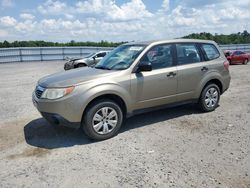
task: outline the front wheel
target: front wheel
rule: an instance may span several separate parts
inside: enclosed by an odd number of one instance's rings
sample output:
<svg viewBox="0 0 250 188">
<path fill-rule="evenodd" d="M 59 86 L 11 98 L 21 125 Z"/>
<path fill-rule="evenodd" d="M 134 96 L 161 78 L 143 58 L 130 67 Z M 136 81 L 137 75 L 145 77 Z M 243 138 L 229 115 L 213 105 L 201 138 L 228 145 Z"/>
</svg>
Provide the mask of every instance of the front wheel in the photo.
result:
<svg viewBox="0 0 250 188">
<path fill-rule="evenodd" d="M 123 120 L 123 114 L 121 109 L 120 106 L 113 101 L 111 100 L 99 100 L 95 102 L 87 109 L 87 110 L 83 118 L 82 127 L 83 130 L 86 135 L 90 138 L 98 141 L 108 139 L 116 135 L 118 132 L 122 124 Z"/>
<path fill-rule="evenodd" d="M 220 98 L 220 91 L 219 87 L 215 84 L 211 83 L 212 84 L 207 85 L 203 90 L 200 97 L 199 102 L 199 106 L 201 110 L 205 112 L 209 112 L 215 110 L 215 109 L 218 105 Z"/>
</svg>

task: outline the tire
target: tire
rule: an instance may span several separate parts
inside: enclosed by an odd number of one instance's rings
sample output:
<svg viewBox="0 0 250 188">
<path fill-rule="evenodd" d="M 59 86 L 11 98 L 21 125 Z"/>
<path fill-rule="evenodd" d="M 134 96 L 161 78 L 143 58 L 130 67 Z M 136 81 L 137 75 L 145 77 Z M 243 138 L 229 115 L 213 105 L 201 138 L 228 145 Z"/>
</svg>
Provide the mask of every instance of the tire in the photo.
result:
<svg viewBox="0 0 250 188">
<path fill-rule="evenodd" d="M 203 89 L 200 97 L 199 102 L 198 104 L 200 109 L 204 112 L 210 112 L 215 110 L 218 106 L 218 105 L 220 98 L 220 91 L 219 87 L 216 84 L 210 83 L 208 85 L 203 88 L 205 89 Z M 217 96 L 216 94 L 217 92 Z"/>
<path fill-rule="evenodd" d="M 232 61 L 230 60 L 228 60 L 230 65 L 232 65 Z"/>
<path fill-rule="evenodd" d="M 243 63 L 245 65 L 247 65 L 248 61 L 248 59 L 245 59 Z"/>
<path fill-rule="evenodd" d="M 82 128 L 85 134 L 86 135 L 91 139 L 98 141 L 109 139 L 117 134 L 122 124 L 123 120 L 123 113 L 119 105 L 114 102 L 114 101 L 106 99 L 107 100 L 103 99 L 104 100 L 99 100 L 94 102 L 90 107 L 86 109 L 86 113 L 84 113 L 84 115 L 82 123 Z"/>
</svg>

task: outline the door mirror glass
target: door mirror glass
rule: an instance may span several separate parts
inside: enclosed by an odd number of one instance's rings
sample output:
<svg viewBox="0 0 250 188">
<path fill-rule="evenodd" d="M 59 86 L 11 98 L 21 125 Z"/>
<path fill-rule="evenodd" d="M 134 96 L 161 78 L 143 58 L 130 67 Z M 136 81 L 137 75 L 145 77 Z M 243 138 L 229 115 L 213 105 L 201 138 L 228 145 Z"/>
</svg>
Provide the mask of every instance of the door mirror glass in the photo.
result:
<svg viewBox="0 0 250 188">
<path fill-rule="evenodd" d="M 142 61 L 141 63 L 140 61 L 138 68 L 138 72 L 152 71 L 152 64 L 148 61 Z"/>
</svg>

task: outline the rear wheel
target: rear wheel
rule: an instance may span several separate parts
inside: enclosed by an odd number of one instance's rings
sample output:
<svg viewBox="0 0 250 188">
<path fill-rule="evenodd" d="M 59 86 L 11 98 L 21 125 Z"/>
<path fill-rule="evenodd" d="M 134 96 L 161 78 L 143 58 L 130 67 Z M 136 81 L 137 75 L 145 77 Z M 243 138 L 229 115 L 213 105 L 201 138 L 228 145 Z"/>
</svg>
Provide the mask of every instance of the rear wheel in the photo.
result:
<svg viewBox="0 0 250 188">
<path fill-rule="evenodd" d="M 99 100 L 95 102 L 87 109 L 87 110 L 83 118 L 82 127 L 83 130 L 86 135 L 90 138 L 94 140 L 98 140 L 98 141 L 107 139 L 112 137 L 116 135 L 118 132 L 122 124 L 123 120 L 123 114 L 121 109 L 120 106 L 113 101 L 111 100 Z"/>
<path fill-rule="evenodd" d="M 243 63 L 244 64 L 246 65 L 248 63 L 248 59 L 245 59 Z"/>
<path fill-rule="evenodd" d="M 211 83 L 212 84 L 208 84 L 203 90 L 200 97 L 199 102 L 199 106 L 201 110 L 205 112 L 209 112 L 215 110 L 215 109 L 218 105 L 220 98 L 220 91 L 219 87 L 215 84 Z"/>
</svg>

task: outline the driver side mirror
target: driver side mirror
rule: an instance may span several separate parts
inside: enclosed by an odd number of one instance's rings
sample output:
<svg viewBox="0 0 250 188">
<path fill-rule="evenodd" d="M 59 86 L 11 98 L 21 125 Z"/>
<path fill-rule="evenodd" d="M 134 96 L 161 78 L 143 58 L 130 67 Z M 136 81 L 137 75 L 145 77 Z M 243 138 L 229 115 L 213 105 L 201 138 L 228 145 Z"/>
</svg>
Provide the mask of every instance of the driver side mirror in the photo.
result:
<svg viewBox="0 0 250 188">
<path fill-rule="evenodd" d="M 152 71 L 152 64 L 150 62 L 146 61 L 143 61 L 139 63 L 137 71 L 140 72 Z"/>
</svg>

